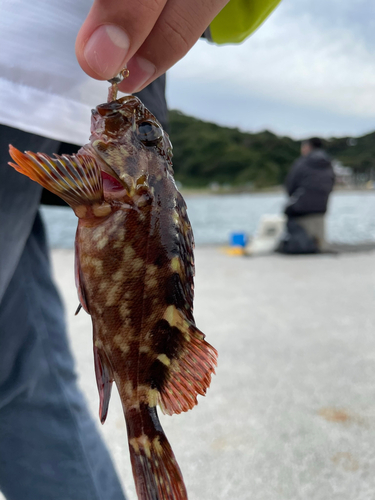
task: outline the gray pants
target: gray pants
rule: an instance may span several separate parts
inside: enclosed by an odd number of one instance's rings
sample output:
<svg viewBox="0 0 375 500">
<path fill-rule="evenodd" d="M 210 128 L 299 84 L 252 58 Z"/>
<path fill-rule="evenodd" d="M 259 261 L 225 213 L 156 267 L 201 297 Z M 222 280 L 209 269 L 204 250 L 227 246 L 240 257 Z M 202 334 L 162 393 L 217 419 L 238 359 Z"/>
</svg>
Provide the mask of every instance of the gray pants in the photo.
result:
<svg viewBox="0 0 375 500">
<path fill-rule="evenodd" d="M 298 217 L 294 217 L 294 219 L 300 226 L 304 228 L 307 234 L 315 238 L 318 247 L 320 251 L 323 251 L 329 247 L 325 239 L 325 214 L 311 214 L 306 216 Z"/>
<path fill-rule="evenodd" d="M 52 281 L 42 222 L 38 214 L 0 306 L 0 489 L 8 500 L 124 500 L 124 496 L 107 450 L 88 411 L 83 397 L 77 386 L 74 364 L 69 348 L 65 330 L 64 314 L 60 298 Z"/>
</svg>

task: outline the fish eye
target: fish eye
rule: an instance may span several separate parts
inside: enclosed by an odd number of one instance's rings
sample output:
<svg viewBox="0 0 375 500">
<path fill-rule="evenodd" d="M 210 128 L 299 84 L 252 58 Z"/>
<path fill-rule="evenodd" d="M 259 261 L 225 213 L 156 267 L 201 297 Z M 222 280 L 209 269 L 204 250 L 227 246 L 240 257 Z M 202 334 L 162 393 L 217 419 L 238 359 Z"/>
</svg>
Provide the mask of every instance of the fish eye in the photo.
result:
<svg viewBox="0 0 375 500">
<path fill-rule="evenodd" d="M 140 141 L 147 146 L 152 146 L 156 144 L 160 139 L 163 135 L 162 129 L 157 125 L 151 122 L 147 121 L 143 121 L 138 124 L 137 129 L 137 135 Z"/>
</svg>

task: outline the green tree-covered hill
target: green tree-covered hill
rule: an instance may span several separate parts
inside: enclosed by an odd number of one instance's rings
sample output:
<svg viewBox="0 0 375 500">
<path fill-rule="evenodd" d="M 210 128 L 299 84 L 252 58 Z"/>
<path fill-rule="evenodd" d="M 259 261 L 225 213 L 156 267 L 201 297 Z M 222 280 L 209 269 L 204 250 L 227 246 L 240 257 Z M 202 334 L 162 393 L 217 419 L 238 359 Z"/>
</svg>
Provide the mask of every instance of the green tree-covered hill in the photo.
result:
<svg viewBox="0 0 375 500">
<path fill-rule="evenodd" d="M 282 184 L 292 163 L 299 155 L 300 141 L 296 141 L 288 137 L 280 137 L 268 131 L 257 133 L 250 133 L 242 132 L 235 128 L 222 127 L 216 124 L 203 121 L 186 115 L 173 109 L 170 113 L 170 133 L 174 155 L 173 161 L 176 179 L 185 186 L 194 187 L 204 187 L 213 182 L 235 186 L 247 185 L 251 184 L 256 188 L 260 188 Z M 325 141 L 327 151 L 346 166 L 351 166 L 355 171 L 366 172 L 375 166 L 375 132 L 354 140 L 350 138 L 335 138 Z"/>
</svg>

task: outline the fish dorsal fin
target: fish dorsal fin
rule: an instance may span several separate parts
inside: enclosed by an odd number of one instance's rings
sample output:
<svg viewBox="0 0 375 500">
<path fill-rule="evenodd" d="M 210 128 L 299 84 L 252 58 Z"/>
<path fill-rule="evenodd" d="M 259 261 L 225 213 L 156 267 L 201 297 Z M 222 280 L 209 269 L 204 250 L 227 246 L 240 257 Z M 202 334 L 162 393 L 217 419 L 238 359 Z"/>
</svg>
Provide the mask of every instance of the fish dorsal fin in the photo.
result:
<svg viewBox="0 0 375 500">
<path fill-rule="evenodd" d="M 10 146 L 9 152 L 15 163 L 8 163 L 19 172 L 27 176 L 60 197 L 65 201 L 74 209 L 82 205 L 101 203 L 103 200 L 103 191 L 101 173 L 99 168 L 93 157 L 86 154 L 68 155 L 58 156 L 56 154 L 54 159 L 43 153 L 21 152 L 12 146 Z M 79 217 L 79 210 L 77 214 Z"/>
<path fill-rule="evenodd" d="M 215 373 L 215 367 L 217 363 L 217 350 L 204 340 L 204 334 L 175 307 L 172 305 L 167 308 L 163 319 L 159 321 L 156 327 L 160 336 L 169 339 L 164 344 L 165 352 L 159 353 L 154 363 L 155 385 L 159 392 L 158 402 L 163 412 L 169 414 L 180 413 L 193 408 L 197 403 L 197 394 L 205 395 L 211 381 L 211 375 Z"/>
</svg>

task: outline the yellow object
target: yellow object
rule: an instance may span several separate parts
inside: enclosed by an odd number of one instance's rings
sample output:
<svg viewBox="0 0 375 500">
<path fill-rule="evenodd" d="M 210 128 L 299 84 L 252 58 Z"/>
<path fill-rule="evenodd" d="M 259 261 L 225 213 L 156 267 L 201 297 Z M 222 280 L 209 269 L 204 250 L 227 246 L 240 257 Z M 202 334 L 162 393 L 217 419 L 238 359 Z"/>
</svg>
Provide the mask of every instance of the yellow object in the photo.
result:
<svg viewBox="0 0 375 500">
<path fill-rule="evenodd" d="M 230 247 L 223 247 L 222 250 L 225 253 L 232 256 L 243 256 L 244 254 L 244 247 L 240 246 L 232 246 Z"/>
<path fill-rule="evenodd" d="M 230 0 L 227 4 L 210 24 L 210 30 L 212 41 L 217 44 L 238 43 L 243 41 L 259 27 L 282 0 Z"/>
</svg>

